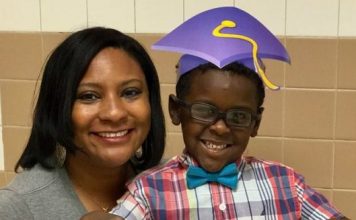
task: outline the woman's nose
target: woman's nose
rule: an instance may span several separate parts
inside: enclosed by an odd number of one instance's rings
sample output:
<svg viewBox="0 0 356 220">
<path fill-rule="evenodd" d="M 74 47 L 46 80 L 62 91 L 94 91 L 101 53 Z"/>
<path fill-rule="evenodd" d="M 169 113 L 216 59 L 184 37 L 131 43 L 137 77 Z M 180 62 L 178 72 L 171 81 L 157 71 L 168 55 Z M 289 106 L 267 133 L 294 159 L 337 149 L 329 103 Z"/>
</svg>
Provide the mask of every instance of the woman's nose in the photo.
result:
<svg viewBox="0 0 356 220">
<path fill-rule="evenodd" d="M 119 121 L 126 117 L 128 114 L 127 110 L 123 101 L 118 97 L 108 97 L 104 99 L 100 108 L 100 112 L 99 116 L 101 120 L 110 121 Z"/>
</svg>

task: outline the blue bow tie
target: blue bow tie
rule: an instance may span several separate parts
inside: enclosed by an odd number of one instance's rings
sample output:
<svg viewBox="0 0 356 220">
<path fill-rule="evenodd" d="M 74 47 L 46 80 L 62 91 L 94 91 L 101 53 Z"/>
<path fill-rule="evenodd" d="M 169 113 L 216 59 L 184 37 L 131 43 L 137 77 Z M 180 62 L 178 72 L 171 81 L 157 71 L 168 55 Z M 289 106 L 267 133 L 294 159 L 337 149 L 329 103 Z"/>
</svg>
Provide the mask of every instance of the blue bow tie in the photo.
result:
<svg viewBox="0 0 356 220">
<path fill-rule="evenodd" d="M 208 172 L 203 169 L 199 167 L 193 166 L 189 166 L 187 173 L 187 184 L 189 189 L 192 189 L 204 184 L 208 182 L 216 182 L 226 186 L 234 190 L 235 189 L 237 188 L 237 178 L 238 170 L 235 163 L 231 163 L 223 168 L 223 169 L 217 172 L 212 173 Z"/>
</svg>

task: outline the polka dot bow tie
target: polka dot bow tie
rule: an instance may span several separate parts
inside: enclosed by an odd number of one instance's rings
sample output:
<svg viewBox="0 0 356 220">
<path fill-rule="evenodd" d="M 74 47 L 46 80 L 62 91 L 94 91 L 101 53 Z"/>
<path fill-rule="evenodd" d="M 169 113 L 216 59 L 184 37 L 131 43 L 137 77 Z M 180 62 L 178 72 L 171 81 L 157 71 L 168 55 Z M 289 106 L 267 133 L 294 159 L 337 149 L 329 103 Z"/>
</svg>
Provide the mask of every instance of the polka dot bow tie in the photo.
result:
<svg viewBox="0 0 356 220">
<path fill-rule="evenodd" d="M 208 172 L 201 168 L 196 166 L 189 166 L 187 173 L 187 185 L 189 189 L 192 189 L 202 185 L 208 182 L 215 182 L 221 184 L 230 188 L 233 190 L 237 188 L 237 178 L 238 170 L 235 163 L 231 163 L 220 170 L 221 171 L 210 173 L 212 172 Z"/>
</svg>

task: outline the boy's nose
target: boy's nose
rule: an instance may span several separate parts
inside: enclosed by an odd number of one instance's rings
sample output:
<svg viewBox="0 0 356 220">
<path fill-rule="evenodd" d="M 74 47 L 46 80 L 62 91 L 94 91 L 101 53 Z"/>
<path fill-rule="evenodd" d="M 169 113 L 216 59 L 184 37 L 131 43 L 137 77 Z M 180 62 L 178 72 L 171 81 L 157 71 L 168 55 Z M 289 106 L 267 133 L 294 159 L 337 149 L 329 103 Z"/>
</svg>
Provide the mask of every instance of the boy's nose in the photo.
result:
<svg viewBox="0 0 356 220">
<path fill-rule="evenodd" d="M 126 117 L 128 114 L 127 110 L 124 103 L 118 98 L 114 97 L 116 98 L 108 98 L 104 100 L 101 107 L 99 116 L 101 120 L 108 121 L 118 121 Z"/>
<path fill-rule="evenodd" d="M 218 135 L 223 135 L 230 132 L 230 128 L 229 127 L 225 122 L 223 119 L 218 119 L 215 123 L 210 125 L 209 129 Z"/>
</svg>

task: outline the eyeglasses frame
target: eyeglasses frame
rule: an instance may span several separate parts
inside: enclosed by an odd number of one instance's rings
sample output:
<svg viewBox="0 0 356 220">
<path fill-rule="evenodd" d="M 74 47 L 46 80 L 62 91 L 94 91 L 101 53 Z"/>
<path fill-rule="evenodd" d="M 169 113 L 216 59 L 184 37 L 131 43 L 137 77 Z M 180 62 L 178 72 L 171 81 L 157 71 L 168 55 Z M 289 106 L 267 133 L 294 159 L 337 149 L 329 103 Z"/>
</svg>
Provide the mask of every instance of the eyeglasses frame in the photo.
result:
<svg viewBox="0 0 356 220">
<path fill-rule="evenodd" d="M 189 109 L 189 113 L 192 118 L 199 121 L 200 122 L 210 125 L 214 124 L 221 119 L 222 119 L 227 126 L 234 128 L 247 128 L 251 126 L 252 122 L 259 119 L 260 118 L 259 114 L 255 113 L 250 110 L 243 108 L 233 108 L 226 111 L 221 111 L 215 106 L 214 105 L 202 102 L 198 102 L 188 103 L 182 100 L 175 96 L 173 96 L 173 101 L 188 109 Z M 217 114 L 215 120 L 211 121 L 203 121 L 202 119 L 196 118 L 192 116 L 192 106 L 195 104 L 201 104 L 209 106 L 216 110 Z M 226 121 L 227 113 L 232 110 L 241 110 L 250 114 L 251 115 L 251 119 L 249 125 L 245 126 L 238 126 L 232 125 Z"/>
</svg>

